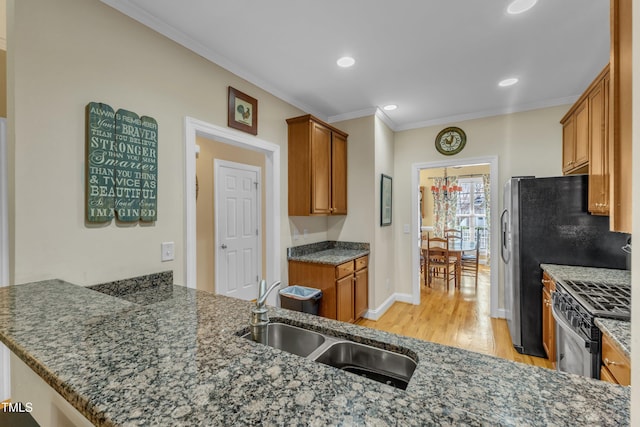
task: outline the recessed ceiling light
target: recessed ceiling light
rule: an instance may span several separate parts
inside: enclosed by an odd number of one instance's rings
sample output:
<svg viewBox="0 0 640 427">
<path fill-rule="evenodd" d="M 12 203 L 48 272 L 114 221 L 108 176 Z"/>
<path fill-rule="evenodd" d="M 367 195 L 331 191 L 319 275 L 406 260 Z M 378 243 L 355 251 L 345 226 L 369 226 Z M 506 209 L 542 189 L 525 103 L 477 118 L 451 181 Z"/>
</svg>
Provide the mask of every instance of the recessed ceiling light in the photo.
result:
<svg viewBox="0 0 640 427">
<path fill-rule="evenodd" d="M 532 8 L 537 2 L 537 0 L 515 0 L 510 3 L 507 9 L 507 13 L 512 14 L 519 14 L 524 12 Z"/>
<path fill-rule="evenodd" d="M 515 78 L 508 78 L 499 82 L 498 85 L 501 87 L 506 87 L 511 86 L 517 83 L 519 79 Z"/>
<path fill-rule="evenodd" d="M 398 108 L 399 107 L 395 104 L 390 104 L 383 106 L 383 110 L 388 111 L 392 111 Z"/>
<path fill-rule="evenodd" d="M 341 67 L 346 68 L 353 66 L 355 63 L 355 59 L 351 57 L 347 56 L 346 56 L 339 58 L 337 61 L 337 65 Z"/>
</svg>

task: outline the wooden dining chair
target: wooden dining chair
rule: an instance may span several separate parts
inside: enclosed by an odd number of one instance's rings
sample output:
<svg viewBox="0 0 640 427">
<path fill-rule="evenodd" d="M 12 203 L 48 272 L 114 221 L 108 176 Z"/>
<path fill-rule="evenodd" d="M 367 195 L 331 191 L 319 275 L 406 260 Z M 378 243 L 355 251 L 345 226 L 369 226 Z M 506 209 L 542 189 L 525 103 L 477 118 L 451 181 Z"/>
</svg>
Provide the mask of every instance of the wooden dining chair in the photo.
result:
<svg viewBox="0 0 640 427">
<path fill-rule="evenodd" d="M 428 236 L 428 245 L 424 255 L 426 259 L 426 283 L 430 288 L 433 277 L 436 270 L 440 269 L 444 269 L 444 277 L 447 289 L 448 292 L 449 288 L 449 282 L 454 279 L 454 287 L 457 286 L 458 281 L 457 272 L 456 274 L 457 259 L 455 256 L 451 256 L 449 252 L 449 240 L 445 238 L 441 238 Z"/>
<path fill-rule="evenodd" d="M 475 243 L 474 248 L 470 251 L 463 251 L 461 257 L 461 276 L 470 276 L 474 277 L 475 281 L 475 287 L 477 290 L 478 276 L 479 252 L 479 229 L 476 229 L 475 238 Z"/>
<path fill-rule="evenodd" d="M 458 239 L 462 242 L 462 231 L 457 229 L 450 228 L 444 230 L 444 234 L 446 238 L 454 239 Z"/>
</svg>

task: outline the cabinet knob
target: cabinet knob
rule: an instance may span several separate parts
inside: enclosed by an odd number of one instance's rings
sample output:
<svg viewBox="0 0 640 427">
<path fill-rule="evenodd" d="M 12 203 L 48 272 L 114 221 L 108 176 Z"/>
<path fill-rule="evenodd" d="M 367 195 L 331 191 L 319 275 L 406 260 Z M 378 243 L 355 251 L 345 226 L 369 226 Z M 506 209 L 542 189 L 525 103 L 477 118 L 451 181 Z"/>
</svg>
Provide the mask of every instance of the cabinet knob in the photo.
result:
<svg viewBox="0 0 640 427">
<path fill-rule="evenodd" d="M 620 363 L 610 360 L 607 358 L 605 358 L 604 361 L 605 365 L 609 366 L 613 366 L 620 365 Z"/>
</svg>

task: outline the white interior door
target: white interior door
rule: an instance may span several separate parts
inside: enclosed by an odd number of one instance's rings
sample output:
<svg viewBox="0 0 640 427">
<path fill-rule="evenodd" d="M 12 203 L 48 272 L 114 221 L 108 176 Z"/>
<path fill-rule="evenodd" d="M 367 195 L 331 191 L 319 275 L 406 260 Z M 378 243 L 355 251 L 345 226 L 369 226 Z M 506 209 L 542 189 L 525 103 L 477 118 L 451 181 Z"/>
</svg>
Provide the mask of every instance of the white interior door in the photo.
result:
<svg viewBox="0 0 640 427">
<path fill-rule="evenodd" d="M 261 273 L 261 220 L 260 205 L 261 171 L 259 167 L 215 159 L 214 164 L 214 181 L 215 203 L 214 210 L 216 253 L 215 265 L 216 289 L 217 293 L 241 299 L 250 300 L 257 298 L 259 280 Z"/>
</svg>

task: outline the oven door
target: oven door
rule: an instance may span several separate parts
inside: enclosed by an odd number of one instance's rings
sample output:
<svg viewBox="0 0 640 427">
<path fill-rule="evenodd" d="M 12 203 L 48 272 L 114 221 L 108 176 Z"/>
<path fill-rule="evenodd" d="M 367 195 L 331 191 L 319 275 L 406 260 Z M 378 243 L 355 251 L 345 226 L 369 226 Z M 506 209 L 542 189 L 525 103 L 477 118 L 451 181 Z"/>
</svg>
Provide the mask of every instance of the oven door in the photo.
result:
<svg viewBox="0 0 640 427">
<path fill-rule="evenodd" d="M 593 356 L 590 351 L 591 341 L 574 330 L 568 322 L 557 310 L 554 303 L 552 309 L 553 316 L 556 322 L 556 340 L 557 362 L 557 371 L 572 373 L 589 377 L 593 377 L 592 367 L 593 365 Z"/>
</svg>

